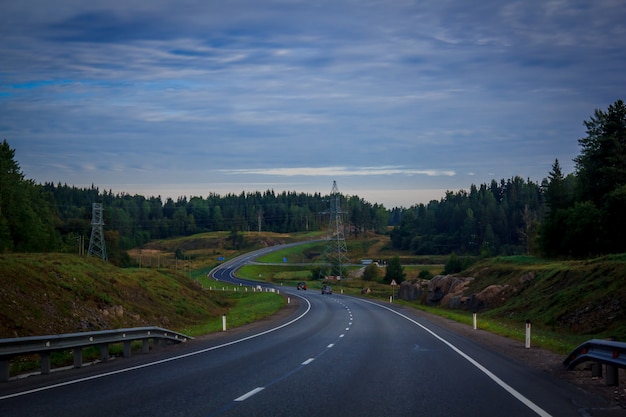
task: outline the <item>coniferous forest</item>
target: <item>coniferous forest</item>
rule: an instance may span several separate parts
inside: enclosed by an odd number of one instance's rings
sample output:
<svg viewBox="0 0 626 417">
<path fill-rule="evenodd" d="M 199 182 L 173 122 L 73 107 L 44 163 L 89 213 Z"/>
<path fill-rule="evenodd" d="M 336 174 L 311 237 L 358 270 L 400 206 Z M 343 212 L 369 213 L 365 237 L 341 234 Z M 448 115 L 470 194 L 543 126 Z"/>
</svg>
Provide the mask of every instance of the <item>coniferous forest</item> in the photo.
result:
<svg viewBox="0 0 626 417">
<path fill-rule="evenodd" d="M 455 254 L 488 256 L 518 254 L 531 254 L 549 257 L 578 258 L 626 251 L 626 170 L 626 107 L 621 99 L 604 110 L 596 110 L 585 124 L 587 136 L 578 140 L 581 152 L 575 159 L 575 173 L 564 174 L 557 159 L 541 183 L 517 177 L 470 186 L 469 190 L 449 191 L 440 199 L 424 204 L 390 209 L 355 196 L 341 196 L 340 204 L 344 214 L 343 222 L 347 240 L 365 233 L 388 234 L 391 246 L 418 254 Z M 111 261 L 124 265 L 123 251 L 153 240 L 213 231 L 241 232 L 258 230 L 282 233 L 325 230 L 328 224 L 329 195 L 266 191 L 262 192 L 221 195 L 214 194 L 207 183 L 207 196 L 180 197 L 176 200 L 116 193 L 100 189 L 94 185 L 89 188 L 78 188 L 68 184 L 37 183 L 22 172 L 13 150 L 6 139 L 0 145 L 0 252 L 75 252 L 80 238 L 90 239 L 92 203 L 103 203 L 106 241 Z"/>
</svg>

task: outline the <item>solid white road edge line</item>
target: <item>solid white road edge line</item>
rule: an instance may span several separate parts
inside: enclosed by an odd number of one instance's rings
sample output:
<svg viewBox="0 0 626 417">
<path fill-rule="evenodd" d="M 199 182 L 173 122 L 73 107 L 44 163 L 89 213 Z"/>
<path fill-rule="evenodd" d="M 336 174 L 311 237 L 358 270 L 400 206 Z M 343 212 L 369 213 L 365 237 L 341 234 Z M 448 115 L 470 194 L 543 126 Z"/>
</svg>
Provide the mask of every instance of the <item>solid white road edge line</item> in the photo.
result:
<svg viewBox="0 0 626 417">
<path fill-rule="evenodd" d="M 386 306 L 365 300 L 360 300 L 365 302 L 387 310 L 415 324 L 449 347 L 455 352 L 465 359 L 508 392 L 516 399 L 521 402 L 541 417 L 552 417 L 551 415 L 499 378 L 486 368 L 445 339 L 423 325 L 412 319 Z"/>
<path fill-rule="evenodd" d="M 0 396 L 0 400 L 12 398 L 65 386 L 97 379 L 153 366 L 197 355 L 246 341 L 278 330 L 294 323 L 310 312 L 311 304 L 305 297 L 300 297 L 308 303 L 307 310 L 299 316 L 288 322 L 276 327 L 260 333 L 212 347 L 169 358 L 131 367 L 73 380 L 29 390 L 6 395 Z"/>
</svg>

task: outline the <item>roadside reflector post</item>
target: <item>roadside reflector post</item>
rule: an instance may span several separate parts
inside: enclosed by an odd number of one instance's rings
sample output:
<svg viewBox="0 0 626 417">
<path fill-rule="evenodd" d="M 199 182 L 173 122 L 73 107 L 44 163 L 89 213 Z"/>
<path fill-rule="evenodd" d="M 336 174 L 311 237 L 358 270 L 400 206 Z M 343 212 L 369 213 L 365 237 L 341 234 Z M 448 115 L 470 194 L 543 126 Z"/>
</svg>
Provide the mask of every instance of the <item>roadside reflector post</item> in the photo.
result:
<svg viewBox="0 0 626 417">
<path fill-rule="evenodd" d="M 290 304 L 290 297 L 288 297 L 287 300 L 287 304 Z"/>
<path fill-rule="evenodd" d="M 226 314 L 223 314 L 222 319 L 222 323 L 223 331 L 226 331 Z"/>
<path fill-rule="evenodd" d="M 526 325 L 525 344 L 525 348 L 530 348 L 531 330 L 531 324 L 530 320 L 526 320 Z"/>
<path fill-rule="evenodd" d="M 473 312 L 473 329 L 476 330 L 477 328 L 477 313 L 475 312 Z"/>
</svg>

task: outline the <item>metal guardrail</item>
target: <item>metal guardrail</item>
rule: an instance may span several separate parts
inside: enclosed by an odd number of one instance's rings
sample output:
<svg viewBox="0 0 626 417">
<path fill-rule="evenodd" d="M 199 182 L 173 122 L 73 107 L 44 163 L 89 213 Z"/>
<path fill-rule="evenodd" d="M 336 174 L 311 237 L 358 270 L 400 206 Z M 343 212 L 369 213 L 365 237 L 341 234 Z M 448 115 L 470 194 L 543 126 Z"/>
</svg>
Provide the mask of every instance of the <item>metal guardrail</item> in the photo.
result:
<svg viewBox="0 0 626 417">
<path fill-rule="evenodd" d="M 9 366 L 10 360 L 16 357 L 34 354 L 39 354 L 42 374 L 50 373 L 51 369 L 50 352 L 73 350 L 74 358 L 74 367 L 79 369 L 82 365 L 82 348 L 92 346 L 100 346 L 100 360 L 105 361 L 109 358 L 108 348 L 109 344 L 124 343 L 123 356 L 130 357 L 131 351 L 131 342 L 139 340 L 143 341 L 142 352 L 146 354 L 149 350 L 149 339 L 178 342 L 185 342 L 192 337 L 166 329 L 152 326 L 154 327 L 143 327 L 53 335 L 0 339 L 0 382 L 7 382 L 9 378 Z"/>
<path fill-rule="evenodd" d="M 594 362 L 597 366 L 591 369 L 595 376 L 601 376 L 601 364 L 606 365 L 606 385 L 615 386 L 619 385 L 618 368 L 626 369 L 626 343 L 622 342 L 597 339 L 593 339 L 585 342 L 580 345 L 571 352 L 563 362 L 568 369 L 572 369 L 578 365 L 587 362 Z"/>
</svg>

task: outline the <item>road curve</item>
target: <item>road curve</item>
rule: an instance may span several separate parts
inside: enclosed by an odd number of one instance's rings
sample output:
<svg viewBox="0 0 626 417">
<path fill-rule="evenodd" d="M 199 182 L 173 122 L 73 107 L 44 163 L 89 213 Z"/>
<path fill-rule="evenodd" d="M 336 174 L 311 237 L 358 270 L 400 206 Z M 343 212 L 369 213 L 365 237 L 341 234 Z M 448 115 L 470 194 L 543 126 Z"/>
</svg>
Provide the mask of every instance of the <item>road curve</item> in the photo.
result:
<svg viewBox="0 0 626 417">
<path fill-rule="evenodd" d="M 159 354 L 149 354 L 69 371 L 11 382 L 0 387 L 0 413 L 3 417 L 46 416 L 274 416 L 551 416 L 594 416 L 597 400 L 562 382 L 520 364 L 435 325 L 415 311 L 390 304 L 337 294 L 323 295 L 316 291 L 297 291 L 291 288 L 280 288 L 294 301 L 287 307 L 289 314 L 276 321 L 264 321 L 251 327 L 220 333 L 167 349 Z"/>
</svg>

